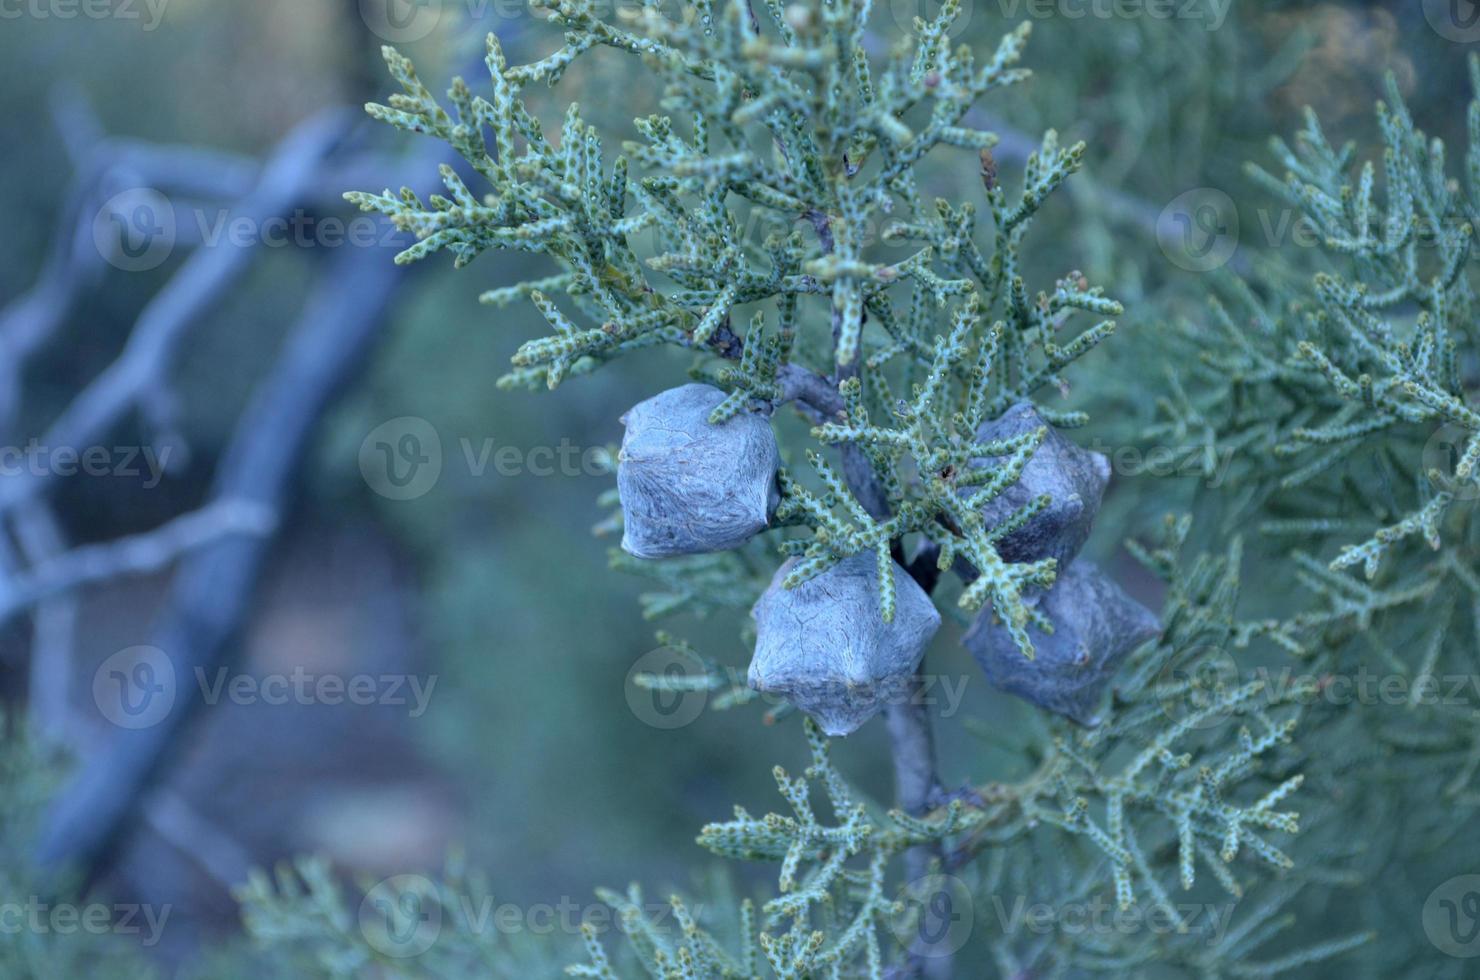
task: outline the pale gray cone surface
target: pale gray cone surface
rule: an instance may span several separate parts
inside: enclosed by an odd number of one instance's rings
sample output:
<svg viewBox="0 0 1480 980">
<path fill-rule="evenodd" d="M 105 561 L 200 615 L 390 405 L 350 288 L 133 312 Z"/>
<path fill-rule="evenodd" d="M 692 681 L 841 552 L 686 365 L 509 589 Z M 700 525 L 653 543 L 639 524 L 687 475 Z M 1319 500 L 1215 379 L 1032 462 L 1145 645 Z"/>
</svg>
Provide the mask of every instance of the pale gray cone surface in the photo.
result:
<svg viewBox="0 0 1480 980">
<path fill-rule="evenodd" d="M 996 548 L 1003 559 L 1012 563 L 1026 563 L 1049 557 L 1057 558 L 1061 570 L 1073 560 L 1087 539 L 1110 473 L 1109 461 L 1104 455 L 1083 449 L 1049 426 L 1047 435 L 1024 468 L 1019 480 L 981 508 L 988 528 L 1007 520 L 1015 511 L 1046 492 L 1052 502 L 1023 527 L 999 540 Z M 997 441 L 1021 435 L 1049 425 L 1029 402 L 1018 403 L 998 418 L 983 424 L 975 435 L 978 442 Z M 972 462 L 977 465 L 1000 465 L 1006 457 L 984 457 Z"/>
<path fill-rule="evenodd" d="M 1102 694 L 1125 655 L 1161 632 L 1158 616 L 1128 596 L 1093 564 L 1079 559 L 1060 571 L 1054 586 L 1032 599 L 1055 627 L 1050 636 L 1029 625 L 1028 634 L 1036 650 L 1035 660 L 1027 660 L 989 607 L 981 612 L 962 640 L 994 686 L 1085 725 L 1094 725 Z"/>
<path fill-rule="evenodd" d="M 905 570 L 891 562 L 896 598 L 894 621 L 885 624 L 880 611 L 876 554 L 870 550 L 845 559 L 823 573 L 787 591 L 781 584 L 796 562 L 795 558 L 783 564 L 752 611 L 757 623 L 757 641 L 749 672 L 749 686 L 762 692 L 779 695 L 810 715 L 828 735 L 848 735 L 889 703 L 910 697 L 909 682 L 941 620 L 933 602 Z"/>
<path fill-rule="evenodd" d="M 709 415 L 726 397 L 725 393 L 709 385 L 695 383 L 668 390 L 633 407 L 622 419 L 626 429 L 619 459 L 617 479 L 624 520 L 623 549 L 638 557 L 655 558 L 712 552 L 734 548 L 767 527 L 780 498 L 776 476 L 780 461 L 776 440 L 768 420 L 744 411 L 717 426 L 709 423 Z"/>
</svg>

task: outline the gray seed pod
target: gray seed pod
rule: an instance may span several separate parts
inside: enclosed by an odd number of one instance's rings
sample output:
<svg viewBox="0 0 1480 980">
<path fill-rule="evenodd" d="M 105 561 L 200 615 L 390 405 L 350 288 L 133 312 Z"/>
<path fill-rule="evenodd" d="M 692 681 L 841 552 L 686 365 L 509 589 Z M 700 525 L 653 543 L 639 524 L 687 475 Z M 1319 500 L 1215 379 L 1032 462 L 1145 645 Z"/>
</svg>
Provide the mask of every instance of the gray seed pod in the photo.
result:
<svg viewBox="0 0 1480 980">
<path fill-rule="evenodd" d="M 617 479 L 624 520 L 623 549 L 640 558 L 658 558 L 734 549 L 768 526 L 779 500 L 776 475 L 780 463 L 776 440 L 768 420 L 744 411 L 719 425 L 709 423 L 709 415 L 727 396 L 712 386 L 694 383 L 671 389 L 636 405 L 621 418 L 626 430 L 620 454 Z"/>
<path fill-rule="evenodd" d="M 1056 557 L 1060 571 L 1067 567 L 1086 542 L 1110 474 L 1109 461 L 1104 455 L 1083 449 L 1050 427 L 1044 439 L 1026 465 L 1019 479 L 981 509 L 988 528 L 1006 520 L 1016 511 L 1046 492 L 1052 502 L 1022 527 L 1001 539 L 997 545 L 999 554 L 1008 562 L 1021 563 Z M 1018 403 L 997 419 L 983 424 L 975 435 L 978 442 L 996 441 L 1018 436 L 1049 425 L 1029 402 Z M 975 465 L 1000 464 L 1003 458 L 989 457 L 972 460 Z"/>
<path fill-rule="evenodd" d="M 828 570 L 788 591 L 781 584 L 797 560 L 784 562 L 752 611 L 759 630 L 748 677 L 751 688 L 785 698 L 811 716 L 829 736 L 848 735 L 892 701 L 909 697 L 909 682 L 942 619 L 929 597 L 903 569 L 891 562 L 897 604 L 892 623 L 882 621 L 876 557 L 872 551 L 848 557 Z"/>
<path fill-rule="evenodd" d="M 989 608 L 982 611 L 962 640 L 994 686 L 1085 725 L 1094 725 L 1102 694 L 1125 655 L 1162 631 L 1157 615 L 1125 594 L 1118 585 L 1090 562 L 1079 560 L 1062 569 L 1054 586 L 1031 600 L 1055 627 L 1050 636 L 1029 625 L 1028 632 L 1036 651 L 1035 660 L 1027 660 Z"/>
</svg>

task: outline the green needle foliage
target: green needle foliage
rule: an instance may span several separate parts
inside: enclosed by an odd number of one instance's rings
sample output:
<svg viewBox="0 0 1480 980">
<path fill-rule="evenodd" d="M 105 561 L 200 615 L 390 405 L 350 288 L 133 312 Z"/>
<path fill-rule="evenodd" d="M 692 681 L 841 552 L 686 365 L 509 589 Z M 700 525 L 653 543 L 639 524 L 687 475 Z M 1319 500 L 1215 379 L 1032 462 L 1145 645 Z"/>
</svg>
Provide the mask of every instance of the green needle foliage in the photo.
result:
<svg viewBox="0 0 1480 980">
<path fill-rule="evenodd" d="M 1468 784 L 1480 762 L 1474 714 L 1383 730 L 1377 748 L 1354 715 L 1320 703 L 1322 671 L 1352 670 L 1354 648 L 1418 650 L 1407 676 L 1431 676 L 1458 629 L 1480 637 L 1473 501 L 1480 496 L 1480 416 L 1471 397 L 1477 360 L 1469 250 L 1480 191 L 1480 103 L 1470 109 L 1471 158 L 1462 182 L 1446 176 L 1443 147 L 1416 130 L 1395 91 L 1380 117 L 1386 148 L 1380 167 L 1329 145 L 1313 117 L 1294 148 L 1274 144 L 1286 179 L 1252 173 L 1318 229 L 1331 259 L 1309 289 L 1232 280 L 1211 319 L 1164 336 L 1170 379 L 1151 438 L 1198 442 L 1210 467 L 1232 452 L 1231 492 L 1197 511 L 1292 545 L 1285 569 L 1311 592 L 1309 607 L 1251 619 L 1239 610 L 1244 538 L 1201 555 L 1188 544 L 1192 518 L 1168 518 L 1164 540 L 1130 549 L 1166 586 L 1162 636 L 1127 659 L 1102 724 L 1086 730 L 1052 719 L 1048 736 L 1019 748 L 1021 778 L 937 791 L 923 810 L 882 809 L 853 788 L 830 760 L 827 739 L 806 720 L 811 766 L 799 777 L 775 770 L 787 811 L 709 824 L 697 842 L 719 857 L 776 866 L 775 892 L 760 902 L 670 903 L 677 929 L 658 929 L 639 891 L 600 894 L 623 919 L 623 944 L 587 929 L 578 977 L 882 977 L 926 973 L 933 951 L 920 946 L 920 882 L 947 875 L 983 902 L 1002 896 L 1161 915 L 1167 928 L 1035 929 L 1010 917 L 983 931 L 997 973 L 1013 976 L 1141 975 L 1154 965 L 1212 977 L 1292 975 L 1368 942 L 1366 932 L 1293 930 L 1297 913 L 1373 875 L 1385 854 L 1356 855 L 1338 815 L 1347 780 L 1393 778 L 1373 756 L 1406 748 L 1448 768 L 1457 813 L 1420 828 L 1427 846 L 1455 835 L 1477 796 Z M 520 347 L 501 386 L 552 389 L 632 352 L 669 345 L 695 354 L 694 374 L 727 392 L 709 422 L 792 407 L 811 423 L 808 470 L 783 470 L 777 532 L 732 551 L 650 563 L 619 555 L 613 563 L 653 579 L 646 615 L 749 609 L 783 555 L 797 558 L 784 584 L 793 588 L 860 552 L 877 555 L 882 618 L 893 617 L 896 562 L 920 579 L 956 572 L 962 615 L 988 608 L 1030 658 L 1029 626 L 1051 629 L 1031 601 L 1058 573 L 1054 559 L 1007 563 L 996 545 L 1053 502 L 1041 496 L 990 526 L 981 510 L 1017 481 L 1048 430 L 979 443 L 980 428 L 1024 400 L 1061 429 L 1089 421 L 1041 401 L 1067 389 L 1066 368 L 1113 332 L 1121 306 L 1070 268 L 1053 284 L 1030 290 L 1022 271 L 1024 241 L 1042 204 L 1080 166 L 1084 150 L 1049 133 L 1014 181 L 991 154 L 997 137 L 970 125 L 980 99 L 1021 82 L 1026 27 L 1007 35 L 987 59 L 947 41 L 958 2 L 882 43 L 868 1 L 684 3 L 674 18 L 652 3 L 613 23 L 594 2 L 563 0 L 546 6 L 564 44 L 535 63 L 513 67 L 490 35 L 484 92 L 457 79 L 441 103 L 394 50 L 385 57 L 403 91 L 369 112 L 386 123 L 450 143 L 479 178 L 476 192 L 450 167 L 441 171 L 446 193 L 423 200 L 409 190 L 347 196 L 419 237 L 398 262 L 448 251 L 460 267 L 492 248 L 547 255 L 550 274 L 484 293 L 486 304 L 532 303 L 550 331 Z M 663 115 L 639 118 L 616 156 L 573 104 L 550 139 L 523 95 L 599 47 L 635 55 L 659 82 Z M 740 671 L 664 635 L 659 639 L 703 667 L 696 676 L 638 678 L 651 688 L 712 691 L 712 708 L 754 703 Z M 980 203 L 926 199 L 920 168 L 955 153 L 981 175 Z M 1310 666 L 1310 678 L 1278 685 L 1256 674 L 1244 650 Z M 1295 735 L 1313 726 L 1350 751 L 1313 755 Z M 1303 863 L 1291 843 L 1303 822 L 1316 828 Z M 1435 432 L 1447 425 L 1454 458 L 1434 461 Z M 1293 805 L 1315 783 L 1316 811 L 1304 822 Z M 271 887 L 248 898 L 270 906 Z"/>
<path fill-rule="evenodd" d="M 1267 566 L 1299 589 L 1302 610 L 1282 620 L 1244 624 L 1233 638 L 1237 647 L 1262 638 L 1283 647 L 1302 676 L 1320 680 L 1304 741 L 1321 749 L 1315 791 L 1322 814 L 1307 847 L 1341 857 L 1338 874 L 1363 918 L 1417 933 L 1424 895 L 1459 871 L 1450 848 L 1466 854 L 1479 798 L 1480 734 L 1473 688 L 1480 637 L 1480 330 L 1477 326 L 1475 228 L 1480 219 L 1480 59 L 1471 57 L 1466 152 L 1456 175 L 1443 142 L 1418 130 L 1392 78 L 1376 113 L 1382 144 L 1376 154 L 1330 144 L 1313 112 L 1292 143 L 1271 142 L 1281 178 L 1253 163 L 1247 171 L 1265 192 L 1303 217 L 1318 241 L 1311 278 L 1292 277 L 1289 262 L 1260 261 L 1255 277 L 1220 281 L 1208 319 L 1172 328 L 1171 394 L 1148 438 L 1198 444 L 1208 456 L 1230 459 L 1230 492 L 1204 494 L 1198 508 L 1223 515 L 1224 527 L 1258 531 Z M 1395 937 L 1372 954 L 1375 976 L 1444 976 L 1412 963 L 1405 942 Z M 1326 685 L 1360 679 L 1364 671 L 1394 683 L 1356 708 L 1323 694 Z M 1353 819 L 1376 833 L 1371 845 L 1346 854 Z M 1421 931 L 1406 942 L 1427 945 Z"/>
<path fill-rule="evenodd" d="M 745 2 L 688 5 L 677 22 L 644 7 L 628 29 L 601 21 L 597 5 L 571 2 L 549 8 L 566 37 L 560 51 L 529 66 L 510 67 L 493 35 L 488 38 L 489 99 L 456 80 L 443 109 L 403 57 L 388 49 L 386 58 L 403 91 L 370 113 L 398 127 L 449 141 L 493 189 L 476 196 L 450 167 L 441 173 L 449 194 L 422 201 L 412 192 L 347 195 L 422 239 L 397 259 L 408 262 L 445 249 L 462 265 L 490 247 L 542 252 L 556 261 L 558 274 L 487 292 L 486 303 L 532 302 L 553 331 L 520 347 L 502 385 L 554 387 L 631 351 L 664 344 L 689 348 L 725 364 L 701 370 L 732 393 L 712 416 L 716 423 L 744 409 L 795 401 L 814 419 L 819 447 L 845 444 L 867 471 L 852 485 L 816 452 L 809 453 L 818 493 L 788 475 L 780 519 L 814 531 L 785 547 L 804 558 L 787 581 L 794 586 L 863 550 L 878 552 L 884 618 L 892 617 L 891 551 L 905 535 L 919 534 L 939 549 L 943 568 L 961 557 L 979 573 L 959 601 L 969 611 L 990 601 L 1030 657 L 1022 590 L 1053 581 L 1052 561 L 1012 566 L 999 559 L 993 542 L 1031 517 L 1037 508 L 987 528 L 974 511 L 1013 481 L 1036 443 L 975 444 L 975 429 L 1016 402 L 1063 382 L 1059 372 L 1114 330 L 1106 319 L 1063 339 L 1073 313 L 1118 316 L 1121 307 L 1074 274 L 1032 295 L 1019 272 L 1021 242 L 1041 204 L 1080 164 L 1083 146 L 1061 147 L 1051 131 L 1030 160 L 1016 194 L 1001 184 L 989 150 L 997 137 L 964 124 L 977 100 L 1028 77 L 1017 65 L 1028 29 L 1010 33 L 983 65 L 969 48 L 949 49 L 946 36 L 959 4 L 949 3 L 877 63 L 868 57 L 869 3 L 768 7 L 764 25 Z M 665 116 L 634 120 L 637 135 L 608 163 L 601 140 L 572 104 L 554 146 L 520 96 L 533 83 L 554 84 L 577 57 L 599 45 L 639 55 L 661 79 Z M 970 166 L 980 167 L 994 235 L 990 250 L 977 245 L 975 205 L 925 199 L 914 168 L 928 153 L 970 150 Z M 1010 466 L 984 473 L 970 461 L 990 453 L 1013 453 Z M 910 249 L 905 259 L 879 261 L 875 227 L 883 243 Z M 1043 410 L 1060 425 L 1083 424 L 1083 416 Z M 755 227 L 796 229 L 760 240 L 747 233 Z"/>
<path fill-rule="evenodd" d="M 919 845 L 936 845 L 942 854 L 930 876 L 967 876 L 978 895 L 1029 895 L 1056 906 L 1100 901 L 1107 910 L 1153 909 L 1168 918 L 1164 932 L 1068 935 L 1055 947 L 1021 926 L 991 940 L 1004 974 L 1073 971 L 1119 975 L 1153 963 L 1174 964 L 1204 975 L 1269 976 L 1339 955 L 1367 940 L 1363 933 L 1304 943 L 1278 957 L 1260 952 L 1290 926 L 1283 912 L 1301 882 L 1264 888 L 1249 920 L 1226 932 L 1201 917 L 1215 905 L 1174 897 L 1200 885 L 1204 872 L 1230 908 L 1267 874 L 1285 875 L 1294 863 L 1276 841 L 1297 832 L 1298 817 L 1286 807 L 1304 777 L 1293 771 L 1290 744 L 1305 688 L 1269 692 L 1260 681 L 1241 682 L 1168 669 L 1265 625 L 1237 620 L 1239 549 L 1185 563 L 1180 553 L 1190 523 L 1169 521 L 1166 542 L 1136 549 L 1152 570 L 1172 583 L 1163 641 L 1139 651 L 1119 688 L 1113 721 L 1094 730 L 1064 729 L 1044 747 L 1024 751 L 1025 779 L 968 788 L 918 819 L 896 809 L 881 813 L 848 784 L 829 759 L 827 741 L 809 719 L 805 725 L 813 762 L 800 778 L 774 772 L 789 811 L 757 817 L 738 807 L 733 819 L 703 828 L 698 843 L 723 858 L 772 862 L 778 867 L 776 898 L 743 913 L 739 939 L 722 953 L 715 937 L 699 929 L 662 937 L 650 925 L 628 930 L 649 976 L 880 976 L 898 940 L 915 934 L 920 911 L 909 890 L 885 891 L 884 872 L 891 860 Z M 615 976 L 605 947 L 588 935 L 590 963 L 570 971 L 581 976 Z M 688 677 L 686 687 L 724 688 L 721 668 L 702 680 Z M 633 917 L 639 901 L 603 894 Z"/>
<path fill-rule="evenodd" d="M 1316 607 L 1270 633 L 1298 657 L 1321 657 L 1331 648 L 1384 649 L 1384 658 L 1416 682 L 1436 674 L 1446 650 L 1457 655 L 1447 667 L 1471 673 L 1475 640 L 1480 637 L 1480 506 L 1480 381 L 1473 230 L 1480 215 L 1480 97 L 1468 105 L 1469 146 L 1462 177 L 1448 174 L 1444 144 L 1418 131 L 1391 78 L 1388 101 L 1378 105 L 1383 192 L 1372 160 L 1358 164 L 1356 147 L 1332 148 L 1312 113 L 1292 148 L 1276 139 L 1272 149 L 1287 173 L 1282 182 L 1253 164 L 1248 173 L 1303 215 L 1324 241 L 1323 267 L 1305 289 L 1280 279 L 1227 285 L 1207 324 L 1184 325 L 1181 341 L 1197 350 L 1186 373 L 1173 377 L 1178 397 L 1161 402 L 1166 419 L 1151 434 L 1192 436 L 1214 453 L 1232 454 L 1239 493 L 1227 510 L 1230 524 L 1256 519 L 1259 532 L 1288 551 L 1294 577 L 1313 594 Z M 1454 718 L 1473 740 L 1474 721 L 1467 709 Z M 1480 59 L 1471 58 L 1471 76 L 1480 93 Z M 1460 773 L 1466 783 L 1476 766 L 1470 761 Z"/>
</svg>

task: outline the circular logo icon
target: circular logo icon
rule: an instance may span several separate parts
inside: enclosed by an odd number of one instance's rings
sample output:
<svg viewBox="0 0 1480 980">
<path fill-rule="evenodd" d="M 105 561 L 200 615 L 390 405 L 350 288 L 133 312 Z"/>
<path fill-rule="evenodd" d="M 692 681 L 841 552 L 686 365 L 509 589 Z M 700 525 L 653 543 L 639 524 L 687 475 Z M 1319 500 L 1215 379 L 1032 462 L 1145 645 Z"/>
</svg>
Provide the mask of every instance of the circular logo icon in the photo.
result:
<svg viewBox="0 0 1480 980">
<path fill-rule="evenodd" d="M 362 936 L 371 947 L 385 956 L 396 958 L 416 957 L 426 952 L 437 940 L 441 932 L 443 911 L 433 882 L 421 875 L 401 874 L 382 880 L 367 892 L 359 908 L 359 926 Z"/>
<path fill-rule="evenodd" d="M 1467 447 L 1476 434 L 1453 423 L 1448 423 L 1435 431 L 1426 442 L 1422 454 L 1422 466 L 1425 473 L 1433 469 L 1453 480 L 1448 488 L 1458 500 L 1467 501 L 1480 498 L 1480 466 L 1472 468 L 1467 479 L 1460 479 L 1455 472 Z"/>
<path fill-rule="evenodd" d="M 945 874 L 930 874 L 906 883 L 901 887 L 899 901 L 903 906 L 902 913 L 890 921 L 890 927 L 900 945 L 925 957 L 948 956 L 960 950 L 969 939 L 974 928 L 974 903 L 970 890 L 960 878 Z"/>
<path fill-rule="evenodd" d="M 709 672 L 705 664 L 691 651 L 670 647 L 661 647 L 646 653 L 635 662 L 626 676 L 625 693 L 629 708 L 640 721 L 658 729 L 675 729 L 689 725 L 698 718 L 706 706 L 709 694 L 706 682 Z"/>
<path fill-rule="evenodd" d="M 889 11 L 896 25 L 902 30 L 913 31 L 916 17 L 930 24 L 938 17 L 943 4 L 938 0 L 889 0 Z M 970 22 L 972 3 L 963 3 L 956 17 L 946 28 L 946 36 L 953 38 L 959 35 Z"/>
<path fill-rule="evenodd" d="M 142 729 L 154 726 L 167 717 L 175 702 L 177 687 L 176 674 L 172 661 L 161 649 L 151 646 L 134 646 L 120 651 L 107 658 L 95 671 L 92 687 L 94 701 L 99 711 L 110 722 L 125 729 Z"/>
<path fill-rule="evenodd" d="M 177 227 L 174 208 L 166 197 L 150 188 L 135 188 L 115 194 L 100 207 L 92 222 L 92 236 L 97 251 L 109 265 L 126 272 L 148 271 L 162 265 L 172 253 L 176 242 Z"/>
<path fill-rule="evenodd" d="M 437 28 L 442 12 L 442 0 L 357 0 L 360 16 L 372 33 L 386 41 L 394 43 L 412 43 L 426 38 Z"/>
<path fill-rule="evenodd" d="M 1219 268 L 1227 263 L 1237 249 L 1239 238 L 1239 218 L 1233 200 L 1221 190 L 1205 187 L 1191 190 L 1179 195 L 1163 209 L 1158 218 L 1156 228 L 1158 243 L 1165 257 L 1179 268 L 1192 272 L 1206 272 Z"/>
<path fill-rule="evenodd" d="M 365 482 L 376 493 L 393 500 L 408 500 L 418 498 L 429 492 L 439 480 L 442 468 L 442 446 L 436 430 L 425 418 L 405 416 L 389 420 L 376 427 L 363 440 L 359 453 L 359 467 Z"/>
<path fill-rule="evenodd" d="M 1460 43 L 1472 43 L 1480 40 L 1480 0 L 1423 0 L 1422 5 L 1425 17 L 1433 29 L 1445 39 Z"/>
<path fill-rule="evenodd" d="M 1445 954 L 1456 958 L 1470 958 L 1480 955 L 1480 874 L 1467 874 L 1450 878 L 1432 891 L 1425 902 L 1422 915 L 1422 923 L 1426 934 L 1435 947 Z"/>
<path fill-rule="evenodd" d="M 1162 710 L 1171 721 L 1179 722 L 1193 714 L 1201 715 L 1193 726 L 1194 730 L 1214 727 L 1225 721 L 1232 712 L 1231 708 L 1207 711 L 1240 684 L 1241 675 L 1237 662 L 1230 653 L 1218 647 L 1196 646 L 1174 655 L 1159 672 L 1155 687 Z"/>
</svg>

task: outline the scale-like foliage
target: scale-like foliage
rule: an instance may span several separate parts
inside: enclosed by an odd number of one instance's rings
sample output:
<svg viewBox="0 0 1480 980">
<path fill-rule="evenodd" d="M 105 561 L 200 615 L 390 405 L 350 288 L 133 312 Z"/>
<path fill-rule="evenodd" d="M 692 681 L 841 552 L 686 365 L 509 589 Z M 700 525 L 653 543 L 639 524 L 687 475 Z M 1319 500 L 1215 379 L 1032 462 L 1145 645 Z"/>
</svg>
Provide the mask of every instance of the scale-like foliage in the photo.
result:
<svg viewBox="0 0 1480 980">
<path fill-rule="evenodd" d="M 1458 176 L 1451 171 L 1445 145 L 1418 129 L 1391 78 L 1377 112 L 1380 154 L 1330 144 L 1313 112 L 1292 144 L 1271 143 L 1282 177 L 1250 164 L 1253 181 L 1312 228 L 1318 249 L 1261 260 L 1246 278 L 1222 277 L 1208 318 L 1169 330 L 1172 393 L 1159 401 L 1161 417 L 1146 439 L 1201 447 L 1207 461 L 1229 460 L 1225 490 L 1200 496 L 1198 507 L 1222 512 L 1225 527 L 1258 531 L 1260 555 L 1275 584 L 1296 586 L 1303 609 L 1280 621 L 1241 623 L 1232 638 L 1236 647 L 1267 639 L 1283 649 L 1310 684 L 1306 742 L 1324 747 L 1304 768 L 1318 777 L 1305 791 L 1316 800 L 1311 852 L 1341 856 L 1341 886 L 1359 886 L 1364 915 L 1408 929 L 1417 925 L 1412 910 L 1391 911 L 1383 893 L 1399 877 L 1427 888 L 1455 872 L 1448 860 L 1434 868 L 1440 848 L 1463 841 L 1476 816 L 1480 737 L 1471 686 L 1480 664 L 1480 326 L 1477 322 L 1475 228 L 1480 219 L 1480 58 L 1470 58 L 1474 98 L 1467 107 L 1467 145 Z M 1372 962 L 1380 975 L 1420 975 L 1397 936 L 1381 945 Z M 1348 845 L 1352 819 L 1382 830 L 1377 844 L 1354 852 Z M 1304 282 L 1289 267 L 1315 263 Z"/>
<path fill-rule="evenodd" d="M 781 518 L 812 529 L 812 539 L 787 543 L 802 559 L 789 579 L 794 586 L 862 550 L 878 552 L 883 612 L 890 613 L 889 552 L 915 533 L 977 572 L 960 601 L 969 610 L 991 601 L 1030 656 L 1022 591 L 1052 582 L 1053 562 L 1008 564 L 994 543 L 1032 513 L 986 527 L 974 511 L 1012 482 L 1035 444 L 976 445 L 975 430 L 1013 404 L 1061 381 L 1061 369 L 1114 330 L 1109 319 L 1062 340 L 1072 313 L 1117 316 L 1121 307 L 1074 274 L 1031 297 L 1019 271 L 1021 242 L 1044 199 L 1080 165 L 1083 146 L 1061 147 L 1051 131 L 1027 165 L 1020 192 L 1008 193 L 989 152 L 997 137 L 963 124 L 977 100 L 1028 76 L 1017 66 L 1028 28 L 1014 31 L 983 64 L 969 48 L 950 49 L 945 35 L 959 8 L 950 2 L 878 62 L 867 57 L 872 5 L 856 1 L 767 7 L 764 23 L 743 0 L 686 6 L 677 21 L 647 7 L 621 27 L 600 19 L 598 5 L 570 0 L 550 7 L 566 38 L 558 52 L 527 66 L 509 66 L 495 36 L 487 40 L 491 93 L 480 96 L 458 79 L 443 109 L 403 57 L 387 49 L 387 61 L 404 91 L 370 113 L 394 125 L 449 141 L 491 189 L 476 195 L 451 167 L 442 172 L 448 195 L 422 201 L 412 192 L 347 195 L 363 208 L 382 212 L 422 239 L 398 258 L 409 262 L 446 249 L 463 265 L 490 248 L 541 252 L 556 261 L 557 274 L 489 291 L 485 303 L 531 302 L 554 332 L 522 345 L 503 384 L 555 386 L 624 354 L 656 345 L 678 345 L 726 363 L 722 370 L 700 366 L 731 393 L 710 421 L 793 402 L 813 419 L 820 444 L 843 447 L 843 474 L 812 454 L 820 495 L 788 476 Z M 661 78 L 665 115 L 634 120 L 636 136 L 614 160 L 572 104 L 557 141 L 549 139 L 520 94 L 531 84 L 557 82 L 574 60 L 600 45 L 639 55 Z M 976 241 L 976 207 L 924 198 L 913 169 L 928 153 L 967 149 L 981 170 L 994 241 L 985 251 Z M 881 224 L 883 241 L 910 249 L 904 258 L 883 262 L 869 230 Z M 757 242 L 746 236 L 760 213 L 763 227 L 806 227 Z M 995 452 L 1013 454 L 1003 466 L 984 469 L 971 461 Z M 1043 415 L 1061 426 L 1084 419 L 1044 408 Z M 831 364 L 802 353 L 831 346 Z"/>
</svg>

